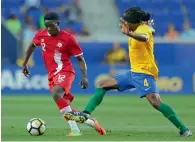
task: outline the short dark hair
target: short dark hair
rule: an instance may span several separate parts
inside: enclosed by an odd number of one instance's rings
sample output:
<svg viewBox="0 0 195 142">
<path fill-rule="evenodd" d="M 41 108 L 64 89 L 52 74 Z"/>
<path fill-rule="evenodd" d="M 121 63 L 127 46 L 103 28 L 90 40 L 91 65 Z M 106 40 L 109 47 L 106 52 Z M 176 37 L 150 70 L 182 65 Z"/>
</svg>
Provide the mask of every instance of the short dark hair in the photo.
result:
<svg viewBox="0 0 195 142">
<path fill-rule="evenodd" d="M 57 13 L 53 12 L 49 12 L 45 14 L 44 19 L 45 20 L 54 20 L 59 21 L 60 19 Z"/>
<path fill-rule="evenodd" d="M 143 21 L 148 21 L 150 19 L 150 15 L 149 13 L 145 13 L 142 9 L 141 11 L 141 8 L 137 7 L 130 7 L 132 8 L 128 8 L 125 12 L 122 18 L 129 23 L 130 23 L 134 24 L 139 23 Z"/>
</svg>

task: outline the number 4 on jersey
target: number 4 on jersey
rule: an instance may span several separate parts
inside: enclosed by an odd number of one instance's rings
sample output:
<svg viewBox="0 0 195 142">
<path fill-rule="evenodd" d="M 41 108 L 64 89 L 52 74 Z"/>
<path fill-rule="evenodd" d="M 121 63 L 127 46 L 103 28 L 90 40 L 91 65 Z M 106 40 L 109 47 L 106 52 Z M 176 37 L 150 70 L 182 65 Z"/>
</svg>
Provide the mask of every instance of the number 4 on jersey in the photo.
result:
<svg viewBox="0 0 195 142">
<path fill-rule="evenodd" d="M 144 79 L 144 86 L 147 87 L 149 86 L 149 84 L 147 80 L 148 79 Z"/>
</svg>

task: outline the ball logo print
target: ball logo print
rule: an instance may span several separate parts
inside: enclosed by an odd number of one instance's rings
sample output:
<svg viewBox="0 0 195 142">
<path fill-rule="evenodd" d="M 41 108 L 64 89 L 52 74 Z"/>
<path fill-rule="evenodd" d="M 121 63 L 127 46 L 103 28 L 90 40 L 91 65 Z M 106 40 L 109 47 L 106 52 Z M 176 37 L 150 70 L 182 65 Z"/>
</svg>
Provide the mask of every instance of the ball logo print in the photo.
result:
<svg viewBox="0 0 195 142">
<path fill-rule="evenodd" d="M 64 79 L 66 76 L 65 75 L 61 75 L 59 74 L 58 78 L 58 82 L 60 82 L 60 83 L 64 81 Z"/>
</svg>

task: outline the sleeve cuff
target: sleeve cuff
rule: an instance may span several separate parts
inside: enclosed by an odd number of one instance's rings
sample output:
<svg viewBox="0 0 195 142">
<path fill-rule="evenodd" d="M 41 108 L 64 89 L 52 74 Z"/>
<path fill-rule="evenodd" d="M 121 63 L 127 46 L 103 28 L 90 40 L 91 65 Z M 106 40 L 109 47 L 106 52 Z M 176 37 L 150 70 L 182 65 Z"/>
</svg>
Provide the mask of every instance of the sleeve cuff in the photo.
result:
<svg viewBox="0 0 195 142">
<path fill-rule="evenodd" d="M 79 54 L 73 56 L 76 57 L 83 55 L 83 53 L 81 53 Z"/>
<path fill-rule="evenodd" d="M 37 46 L 33 41 L 32 43 L 36 46 Z"/>
</svg>

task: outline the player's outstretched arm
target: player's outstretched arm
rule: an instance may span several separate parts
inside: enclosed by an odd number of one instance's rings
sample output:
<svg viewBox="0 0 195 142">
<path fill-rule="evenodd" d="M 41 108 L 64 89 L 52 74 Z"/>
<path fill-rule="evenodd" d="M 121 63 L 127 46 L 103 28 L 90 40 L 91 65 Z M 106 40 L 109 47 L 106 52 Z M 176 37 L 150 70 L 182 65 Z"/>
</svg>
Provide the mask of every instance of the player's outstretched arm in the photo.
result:
<svg viewBox="0 0 195 142">
<path fill-rule="evenodd" d="M 80 84 L 82 89 L 86 89 L 88 86 L 87 71 L 87 66 L 84 58 L 83 55 L 78 56 L 76 57 L 78 61 L 81 72 L 81 79 Z"/>
<path fill-rule="evenodd" d="M 22 69 L 23 73 L 26 77 L 30 74 L 29 73 L 27 66 L 28 61 L 32 54 L 35 48 L 36 47 L 34 43 L 31 43 L 29 46 L 25 56 L 24 61 L 22 65 Z"/>
<path fill-rule="evenodd" d="M 144 34 L 140 34 L 132 32 L 129 32 L 128 35 L 130 37 L 134 38 L 134 39 L 142 42 L 146 42 L 148 39 L 148 35 Z"/>
<path fill-rule="evenodd" d="M 146 42 L 148 40 L 148 36 L 146 34 L 136 33 L 132 32 L 130 29 L 128 24 L 121 18 L 120 19 L 120 25 L 119 25 L 121 28 L 121 32 L 126 35 L 135 39 L 136 40 L 143 42 Z"/>
</svg>

